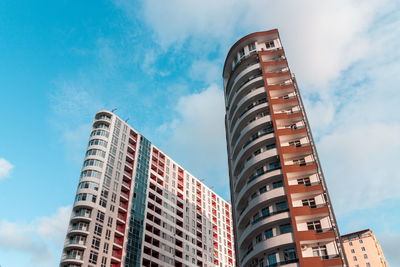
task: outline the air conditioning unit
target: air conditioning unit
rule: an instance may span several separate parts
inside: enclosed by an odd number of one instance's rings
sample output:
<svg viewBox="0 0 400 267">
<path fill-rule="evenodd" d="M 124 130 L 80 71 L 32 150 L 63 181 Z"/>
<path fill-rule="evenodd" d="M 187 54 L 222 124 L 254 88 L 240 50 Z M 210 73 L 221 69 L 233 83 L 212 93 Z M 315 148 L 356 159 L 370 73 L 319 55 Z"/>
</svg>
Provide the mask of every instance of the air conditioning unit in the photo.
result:
<svg viewBox="0 0 400 267">
<path fill-rule="evenodd" d="M 303 251 L 307 249 L 309 247 L 306 245 L 301 245 L 301 250 L 303 250 Z"/>
</svg>

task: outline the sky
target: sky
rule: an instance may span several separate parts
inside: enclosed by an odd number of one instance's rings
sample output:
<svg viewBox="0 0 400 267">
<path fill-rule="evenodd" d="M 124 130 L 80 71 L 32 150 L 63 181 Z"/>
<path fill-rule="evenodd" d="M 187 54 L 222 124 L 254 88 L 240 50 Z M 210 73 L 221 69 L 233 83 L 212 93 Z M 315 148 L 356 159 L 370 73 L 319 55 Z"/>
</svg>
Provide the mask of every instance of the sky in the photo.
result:
<svg viewBox="0 0 400 267">
<path fill-rule="evenodd" d="M 397 249 L 400 238 L 400 175 L 397 168 L 400 164 L 400 92 L 400 2 L 396 0 L 306 0 L 300 1 L 240 0 L 142 0 L 55 1 L 37 0 L 24 1 L 2 0 L 0 4 L 0 162 L 0 267 L 38 267 L 57 266 L 59 261 L 82 162 L 94 114 L 101 109 L 117 109 L 116 113 L 181 165 L 229 200 L 228 178 L 224 124 L 224 105 L 221 73 L 226 54 L 233 43 L 248 33 L 278 28 L 291 69 L 297 77 L 340 229 L 342 234 L 368 228 L 373 230 L 382 246 L 390 266 L 400 266 L 400 257 Z"/>
</svg>

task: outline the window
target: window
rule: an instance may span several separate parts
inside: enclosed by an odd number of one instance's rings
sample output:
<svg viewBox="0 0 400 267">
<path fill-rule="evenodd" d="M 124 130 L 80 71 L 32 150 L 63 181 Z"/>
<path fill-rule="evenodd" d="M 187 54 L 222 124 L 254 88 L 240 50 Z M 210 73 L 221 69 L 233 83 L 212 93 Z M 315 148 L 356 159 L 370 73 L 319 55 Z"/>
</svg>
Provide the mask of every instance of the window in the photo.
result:
<svg viewBox="0 0 400 267">
<path fill-rule="evenodd" d="M 239 51 L 239 57 L 242 58 L 245 54 L 244 48 L 241 48 Z"/>
<path fill-rule="evenodd" d="M 100 245 L 100 239 L 96 237 L 93 237 L 92 244 L 92 248 L 97 249 L 99 249 Z"/>
<path fill-rule="evenodd" d="M 274 182 L 272 185 L 274 189 L 276 188 L 283 187 L 283 182 L 281 181 L 276 181 L 278 182 Z"/>
<path fill-rule="evenodd" d="M 97 139 L 92 139 L 91 141 L 90 139 L 88 146 L 97 145 L 105 147 L 107 147 L 107 142 L 103 140 Z"/>
<path fill-rule="evenodd" d="M 287 233 L 292 232 L 292 229 L 291 224 L 283 224 L 285 225 L 281 225 L 279 226 L 280 234 L 283 234 Z"/>
<path fill-rule="evenodd" d="M 256 243 L 258 243 L 262 241 L 262 235 L 260 234 L 256 236 Z"/>
<path fill-rule="evenodd" d="M 288 206 L 286 201 L 282 201 L 284 202 L 280 202 L 276 203 L 276 210 L 279 211 L 283 211 L 288 209 Z"/>
<path fill-rule="evenodd" d="M 101 197 L 99 203 L 102 207 L 106 207 L 107 205 L 107 200 L 106 200 L 102 198 Z"/>
<path fill-rule="evenodd" d="M 106 254 L 108 253 L 109 245 L 108 243 L 104 243 L 103 249 L 103 253 L 107 253 Z"/>
<path fill-rule="evenodd" d="M 104 159 L 105 155 L 105 152 L 101 150 L 97 149 L 91 149 L 86 152 L 86 156 L 91 156 L 91 155 L 103 157 Z"/>
<path fill-rule="evenodd" d="M 76 195 L 75 201 L 90 201 L 94 203 L 96 202 L 97 197 L 95 195 L 86 193 L 81 193 Z"/>
<path fill-rule="evenodd" d="M 264 232 L 265 239 L 269 239 L 269 238 L 273 237 L 273 230 L 272 229 L 268 229 L 265 231 Z"/>
<path fill-rule="evenodd" d="M 364 259 L 368 259 L 368 255 L 366 254 L 362 255 L 364 256 Z"/>
<path fill-rule="evenodd" d="M 103 162 L 99 160 L 92 159 L 88 159 L 84 161 L 83 166 L 83 167 L 90 166 L 94 166 L 102 168 L 103 166 Z"/>
<path fill-rule="evenodd" d="M 313 253 L 314 256 L 319 257 L 317 256 L 322 257 L 326 257 L 327 255 L 327 249 L 325 245 L 320 245 L 322 246 L 318 246 L 312 247 Z"/>
<path fill-rule="evenodd" d="M 249 51 L 252 51 L 256 49 L 256 45 L 254 41 L 253 43 L 252 43 L 248 45 L 249 49 Z"/>
<path fill-rule="evenodd" d="M 353 260 L 356 261 L 357 261 L 357 257 L 355 256 L 353 256 Z"/>
<path fill-rule="evenodd" d="M 104 257 L 102 257 L 101 267 L 106 267 L 107 265 L 107 257 L 102 256 Z"/>
<path fill-rule="evenodd" d="M 314 208 L 318 207 L 316 205 L 315 199 L 313 198 L 309 199 L 302 200 L 302 205 L 305 206 L 309 206 L 310 208 Z"/>
<path fill-rule="evenodd" d="M 274 41 L 270 41 L 266 43 L 266 47 L 267 49 L 272 48 L 276 47 L 275 46 Z"/>
<path fill-rule="evenodd" d="M 110 240 L 111 232 L 108 228 L 106 231 L 105 238 L 106 240 Z"/>
<path fill-rule="evenodd" d="M 370 263 L 366 263 L 366 267 L 371 267 Z"/>
<path fill-rule="evenodd" d="M 82 171 L 80 178 L 86 177 L 90 177 L 99 178 L 101 177 L 101 173 L 97 171 L 91 170 L 84 170 L 86 171 Z"/>
<path fill-rule="evenodd" d="M 288 261 L 292 260 L 297 259 L 296 251 L 293 247 L 292 249 L 287 249 L 283 251 L 284 261 Z"/>
<path fill-rule="evenodd" d="M 270 254 L 268 256 L 268 264 L 272 266 L 277 263 L 276 254 L 274 253 Z"/>
<path fill-rule="evenodd" d="M 267 192 L 267 188 L 264 186 L 265 187 L 261 187 L 259 190 L 260 194 Z"/>
<path fill-rule="evenodd" d="M 311 182 L 309 177 L 305 177 L 307 178 L 302 178 L 297 180 L 298 184 L 302 184 L 306 186 L 311 186 Z"/>
<path fill-rule="evenodd" d="M 351 249 L 351 253 L 355 253 L 355 250 L 353 249 Z"/>
<path fill-rule="evenodd" d="M 99 224 L 97 223 L 95 224 L 94 233 L 96 235 L 101 236 L 103 227 Z"/>
<path fill-rule="evenodd" d="M 353 246 L 353 243 L 351 242 L 348 243 L 350 244 L 348 245 Z"/>
<path fill-rule="evenodd" d="M 360 238 L 359 243 L 363 243 L 363 239 L 362 241 Z"/>
<path fill-rule="evenodd" d="M 307 222 L 307 226 L 308 230 L 314 230 L 318 232 L 321 232 L 322 231 L 321 222 L 319 221 L 313 221 L 311 222 Z"/>
<path fill-rule="evenodd" d="M 105 214 L 103 212 L 99 211 L 98 210 L 96 220 L 102 223 L 103 221 L 104 223 Z"/>
<path fill-rule="evenodd" d="M 107 226 L 112 227 L 113 219 L 114 218 L 110 217 L 109 216 Z"/>
<path fill-rule="evenodd" d="M 97 264 L 98 254 L 97 252 L 93 251 L 90 252 L 89 261 L 90 263 Z"/>
</svg>

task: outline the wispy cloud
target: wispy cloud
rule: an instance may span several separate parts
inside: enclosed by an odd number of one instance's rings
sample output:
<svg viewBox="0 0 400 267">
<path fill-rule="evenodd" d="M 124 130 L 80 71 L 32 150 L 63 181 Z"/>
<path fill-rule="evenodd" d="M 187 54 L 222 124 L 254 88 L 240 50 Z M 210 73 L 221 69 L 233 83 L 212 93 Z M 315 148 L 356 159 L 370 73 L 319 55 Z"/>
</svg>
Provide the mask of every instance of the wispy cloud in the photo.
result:
<svg viewBox="0 0 400 267">
<path fill-rule="evenodd" d="M 30 266 L 35 266 L 39 267 L 46 266 L 56 266 L 60 258 L 59 258 L 66 232 L 71 209 L 70 207 L 59 207 L 55 214 L 45 217 L 40 217 L 29 223 L 23 222 L 13 222 L 5 220 L 0 220 L 0 248 L 2 251 L 19 252 L 20 256 L 30 261 Z M 3 264 L 12 266 L 14 262 L 1 262 Z"/>
<path fill-rule="evenodd" d="M 4 179 L 8 177 L 10 177 L 9 176 L 11 172 L 14 167 L 10 162 L 3 158 L 0 158 L 0 180 Z"/>
<path fill-rule="evenodd" d="M 212 85 L 198 93 L 190 94 L 179 98 L 176 107 L 177 116 L 173 119 L 159 127 L 160 134 L 165 137 L 163 144 L 169 154 L 176 160 L 195 175 L 206 180 L 208 185 L 220 186 L 222 183 L 227 189 L 228 173 L 226 166 L 226 150 L 224 130 L 224 102 L 222 90 L 215 85 Z"/>
</svg>

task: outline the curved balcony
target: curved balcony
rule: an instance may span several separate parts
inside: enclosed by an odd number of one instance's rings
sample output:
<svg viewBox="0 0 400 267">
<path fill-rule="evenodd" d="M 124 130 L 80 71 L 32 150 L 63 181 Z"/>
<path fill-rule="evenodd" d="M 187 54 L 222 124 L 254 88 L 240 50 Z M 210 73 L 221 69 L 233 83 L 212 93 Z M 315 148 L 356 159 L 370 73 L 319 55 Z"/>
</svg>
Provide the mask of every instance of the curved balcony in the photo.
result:
<svg viewBox="0 0 400 267">
<path fill-rule="evenodd" d="M 251 200 L 239 216 L 238 223 L 239 228 L 243 227 L 243 222 L 244 224 L 245 219 L 250 219 L 249 217 L 253 216 L 253 214 L 251 214 L 251 211 L 257 211 L 268 204 L 275 202 L 278 198 L 285 197 L 285 191 L 283 187 L 279 187 L 262 194 Z"/>
<path fill-rule="evenodd" d="M 259 148 L 265 145 L 267 140 L 274 139 L 275 135 L 272 133 L 264 135 L 262 135 L 255 139 L 240 151 L 239 153 L 234 159 L 232 166 L 234 166 L 236 167 L 239 163 L 244 161 L 247 158 L 253 153 L 255 149 Z"/>
<path fill-rule="evenodd" d="M 269 161 L 267 160 L 278 156 L 278 153 L 276 148 L 275 148 L 263 152 L 249 160 L 250 161 L 246 162 L 241 171 L 237 176 L 238 178 L 236 186 L 245 185 L 243 184 L 247 181 L 244 179 L 247 179 L 257 167 L 264 165 L 264 164 Z"/>
<path fill-rule="evenodd" d="M 100 135 L 94 135 L 89 137 L 89 141 L 88 142 L 92 141 L 90 140 L 99 139 L 105 141 L 108 143 L 109 139 L 110 138 Z M 97 146 L 101 147 L 100 148 L 104 150 L 104 147 L 100 145 L 91 145 L 87 147 Z"/>
<path fill-rule="evenodd" d="M 79 265 L 79 266 L 84 264 L 83 257 L 84 256 L 78 255 L 64 255 L 62 258 L 61 262 L 62 266 L 69 266 L 69 264 L 74 265 Z"/>
<path fill-rule="evenodd" d="M 80 240 L 66 240 L 64 244 L 64 248 L 66 249 L 70 249 L 74 248 L 79 249 L 85 249 L 86 247 L 86 241 Z"/>
<path fill-rule="evenodd" d="M 113 114 L 105 110 L 102 110 L 97 113 L 96 113 L 95 117 L 95 121 L 111 122 L 111 117 L 112 119 Z"/>
<path fill-rule="evenodd" d="M 239 174 L 244 171 L 250 166 L 255 163 L 262 159 L 264 155 L 266 159 L 267 158 L 271 157 L 269 153 L 270 151 L 275 149 L 276 151 L 276 145 L 274 144 L 270 144 L 267 146 L 264 144 L 258 148 L 263 148 L 262 152 L 258 154 L 254 154 L 255 150 L 248 150 L 248 152 L 243 155 L 247 157 L 242 160 L 239 158 L 236 159 L 234 165 L 233 163 L 232 170 L 233 170 L 235 175 L 237 175 L 238 173 L 239 167 L 242 166 L 242 168 Z M 245 161 L 244 165 L 241 164 Z M 257 158 L 259 160 L 254 160 Z"/>
<path fill-rule="evenodd" d="M 277 169 L 270 172 L 265 173 L 262 175 L 244 185 L 239 192 L 235 202 L 236 202 L 235 206 L 241 206 L 245 203 L 243 202 L 249 198 L 254 191 L 263 186 L 271 182 L 270 181 L 270 180 L 282 176 L 282 171 L 281 169 Z"/>
<path fill-rule="evenodd" d="M 252 117 L 263 111 L 267 111 L 268 103 L 262 103 L 252 107 L 252 108 L 248 110 L 237 119 L 232 125 L 235 126 L 232 128 L 231 126 L 231 130 L 230 132 L 235 136 L 236 136 L 238 131 L 239 133 L 246 125 L 251 118 L 252 120 Z"/>
<path fill-rule="evenodd" d="M 232 159 L 239 157 L 238 153 L 243 154 L 241 153 L 245 153 L 241 151 L 246 151 L 251 147 L 257 144 L 258 143 L 258 139 L 263 138 L 263 140 L 266 135 L 265 140 L 267 140 L 275 137 L 273 128 L 271 123 L 271 128 L 263 126 L 262 129 L 257 129 L 257 136 L 254 136 L 254 134 L 250 135 L 252 136 L 246 140 L 240 143 L 244 142 L 243 146 L 239 146 L 242 144 L 238 144 L 232 154 Z"/>
<path fill-rule="evenodd" d="M 235 102 L 246 94 L 247 90 L 248 90 L 252 87 L 253 88 L 257 88 L 263 86 L 264 86 L 264 82 L 262 74 L 258 74 L 258 75 L 251 76 L 248 80 L 248 81 L 243 84 L 236 90 L 231 92 L 227 98 L 228 99 L 226 102 L 228 107 L 231 107 L 231 103 Z"/>
<path fill-rule="evenodd" d="M 242 258 L 240 266 L 247 266 L 249 263 L 251 259 L 259 257 L 265 253 L 272 251 L 281 246 L 285 246 L 294 243 L 294 241 L 292 233 L 284 233 L 286 234 L 279 235 L 268 239 L 258 243 L 254 245 L 253 250 L 243 257 Z"/>
<path fill-rule="evenodd" d="M 89 208 L 96 208 L 97 206 L 98 205 L 90 200 L 78 200 L 80 201 L 75 201 L 73 206 L 74 208 L 78 207 Z"/>
<path fill-rule="evenodd" d="M 61 263 L 63 267 L 72 266 L 80 266 L 84 263 L 82 257 L 76 256 L 65 256 L 65 258 L 63 257 L 61 261 Z"/>
<path fill-rule="evenodd" d="M 251 224 L 251 226 L 246 227 L 242 233 L 239 233 L 238 247 L 243 247 L 243 243 L 244 243 L 255 238 L 259 233 L 261 233 L 269 228 L 273 225 L 281 224 L 282 223 L 286 221 L 290 220 L 290 215 L 288 211 L 284 211 L 286 212 L 281 212 L 270 215 L 270 216 L 258 221 L 255 223 Z"/>
<path fill-rule="evenodd" d="M 72 216 L 70 220 L 71 222 L 71 223 L 80 221 L 85 222 L 89 222 L 93 219 L 91 219 L 91 215 L 85 214 L 76 214 Z"/>
<path fill-rule="evenodd" d="M 261 72 L 261 67 L 260 63 L 256 63 L 252 65 L 249 65 L 251 66 L 245 68 L 236 75 L 233 80 L 231 84 L 227 86 L 227 88 L 231 88 L 231 90 L 233 90 L 228 93 L 230 94 L 235 91 L 238 87 L 241 87 L 241 86 L 246 79 L 247 77 L 245 76 L 250 76 L 255 73 L 260 72 Z M 232 79 L 234 77 L 231 77 L 231 81 Z"/>
<path fill-rule="evenodd" d="M 87 236 L 89 233 L 89 226 L 73 226 L 68 229 L 67 237 L 68 236 L 80 235 Z"/>
<path fill-rule="evenodd" d="M 248 106 L 248 104 L 254 102 L 255 100 L 259 98 L 266 97 L 266 92 L 264 87 L 260 87 L 256 89 L 251 91 L 247 94 L 242 97 L 239 101 L 235 107 L 235 109 L 230 110 L 228 118 L 230 118 L 229 121 L 232 122 L 236 120 L 237 114 L 239 114 L 244 107 Z"/>
<path fill-rule="evenodd" d="M 266 123 L 271 121 L 271 117 L 272 116 L 269 115 L 262 117 L 248 124 L 242 129 L 240 133 L 236 138 L 236 140 L 233 140 L 235 136 L 231 135 L 231 138 L 230 143 L 232 148 L 233 146 L 233 151 L 234 151 L 236 146 L 242 142 L 239 142 L 243 139 L 247 139 L 256 129 L 257 131 L 261 129 L 263 125 L 261 124 L 266 124 Z M 244 144 L 245 141 L 244 140 L 242 144 Z"/>
</svg>

